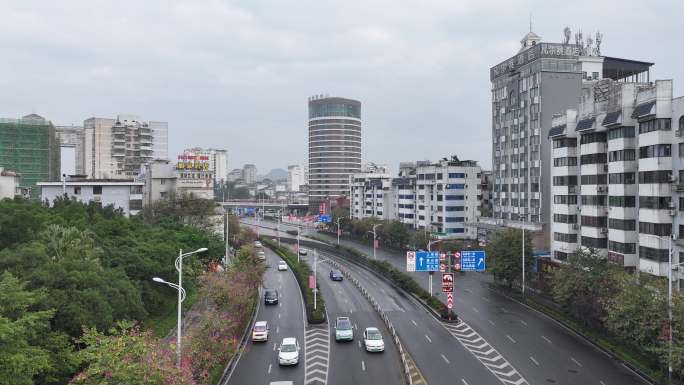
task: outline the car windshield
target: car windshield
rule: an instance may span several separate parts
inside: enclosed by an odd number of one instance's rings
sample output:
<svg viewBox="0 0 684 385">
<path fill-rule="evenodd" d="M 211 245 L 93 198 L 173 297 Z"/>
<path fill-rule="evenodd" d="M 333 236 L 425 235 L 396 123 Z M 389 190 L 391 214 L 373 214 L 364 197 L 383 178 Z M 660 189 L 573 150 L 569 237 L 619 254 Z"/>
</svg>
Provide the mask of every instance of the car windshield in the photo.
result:
<svg viewBox="0 0 684 385">
<path fill-rule="evenodd" d="M 257 332 L 262 332 L 266 330 L 266 326 L 262 325 L 256 325 L 254 329 Z"/>
<path fill-rule="evenodd" d="M 367 334 L 367 339 L 370 340 L 382 340 L 382 335 L 377 331 L 368 331 Z"/>
<path fill-rule="evenodd" d="M 340 275 L 340 272 L 338 271 L 333 271 L 333 275 L 338 276 Z"/>
<path fill-rule="evenodd" d="M 341 330 L 347 330 L 351 329 L 351 324 L 349 320 L 339 320 L 337 324 L 337 328 Z"/>
<path fill-rule="evenodd" d="M 265 294 L 266 297 L 274 297 L 276 296 L 276 292 L 274 291 L 266 291 Z"/>
<path fill-rule="evenodd" d="M 281 351 L 284 352 L 295 352 L 296 350 L 296 346 L 293 344 L 283 344 L 281 348 Z"/>
</svg>

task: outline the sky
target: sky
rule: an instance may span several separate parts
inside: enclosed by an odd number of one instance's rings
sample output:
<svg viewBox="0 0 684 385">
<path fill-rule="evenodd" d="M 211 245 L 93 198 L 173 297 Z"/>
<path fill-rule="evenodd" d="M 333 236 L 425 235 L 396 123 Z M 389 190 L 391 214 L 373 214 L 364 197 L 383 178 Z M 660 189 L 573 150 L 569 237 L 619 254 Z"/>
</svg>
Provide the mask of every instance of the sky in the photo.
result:
<svg viewBox="0 0 684 385">
<path fill-rule="evenodd" d="M 186 147 L 199 146 L 228 149 L 229 170 L 253 162 L 264 175 L 269 169 L 307 163 L 307 98 L 316 94 L 347 97 L 362 101 L 363 137 L 363 159 L 397 168 L 399 161 L 436 160 L 449 155 L 478 160 L 483 167 L 491 168 L 491 114 L 489 68 L 515 54 L 532 18 L 532 29 L 546 41 L 560 42 L 564 26 L 587 33 L 603 32 L 603 55 L 655 62 L 650 79 L 674 79 L 675 97 L 684 94 L 684 50 L 682 46 L 684 1 L 603 0 L 599 1 L 387 0 L 226 0 L 74 0 L 70 1 L 0 0 L 0 117 L 14 118 L 35 112 L 59 125 L 82 125 L 83 119 L 131 113 L 145 120 L 169 121 L 169 154 L 174 157 Z"/>
</svg>

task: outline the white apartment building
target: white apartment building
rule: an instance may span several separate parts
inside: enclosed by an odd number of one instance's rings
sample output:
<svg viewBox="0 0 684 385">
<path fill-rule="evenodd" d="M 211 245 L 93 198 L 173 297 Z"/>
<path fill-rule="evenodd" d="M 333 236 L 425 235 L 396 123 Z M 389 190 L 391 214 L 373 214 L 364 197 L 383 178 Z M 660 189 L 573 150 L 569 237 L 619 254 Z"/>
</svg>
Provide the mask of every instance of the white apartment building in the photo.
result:
<svg viewBox="0 0 684 385">
<path fill-rule="evenodd" d="M 209 163 L 209 171 L 211 171 L 215 177 L 215 181 L 223 183 L 227 181 L 228 174 L 227 167 L 227 151 L 224 149 L 217 149 L 211 148 L 205 149 L 197 147 L 184 150 L 184 155 L 194 155 L 195 157 L 200 156 Z"/>
<path fill-rule="evenodd" d="M 169 159 L 155 159 L 146 165 L 142 176 L 144 180 L 143 197 L 143 205 L 146 206 L 163 199 L 168 199 L 175 195 L 176 189 L 176 182 L 178 178 L 174 164 Z"/>
<path fill-rule="evenodd" d="M 152 155 L 153 159 L 169 159 L 168 146 L 168 122 L 148 121 L 149 127 L 152 131 L 152 145 L 153 151 Z"/>
<path fill-rule="evenodd" d="M 257 167 L 253 164 L 246 164 L 243 166 L 242 173 L 242 179 L 244 183 L 248 185 L 252 185 L 256 183 L 257 181 Z"/>
<path fill-rule="evenodd" d="M 61 157 L 60 166 L 61 168 L 60 175 L 71 175 L 73 174 L 84 175 L 84 131 L 83 127 L 77 126 L 56 126 L 55 129 L 56 136 L 60 144 L 60 151 Z"/>
<path fill-rule="evenodd" d="M 137 177 L 140 172 L 142 166 L 154 159 L 156 152 L 163 156 L 163 149 L 168 147 L 168 136 L 163 136 L 163 122 L 155 122 L 154 125 L 158 127 L 153 130 L 148 122 L 144 122 L 132 115 L 119 115 L 117 119 L 97 118 L 93 117 L 84 121 L 84 172 L 89 178 L 98 179 L 128 179 Z"/>
<path fill-rule="evenodd" d="M 287 190 L 293 192 L 299 192 L 302 185 L 306 184 L 304 168 L 299 165 L 289 165 L 288 169 Z"/>
<path fill-rule="evenodd" d="M 137 214 L 142 208 L 143 204 L 143 187 L 144 183 L 131 180 L 119 180 L 71 179 L 63 182 L 38 182 L 37 184 L 41 189 L 41 201 L 48 201 L 50 205 L 59 197 L 64 197 L 65 193 L 68 198 L 74 198 L 82 202 L 87 203 L 92 201 L 103 207 L 110 205 L 117 209 L 121 209 L 126 216 Z"/>
<path fill-rule="evenodd" d="M 672 245 L 673 263 L 679 263 L 684 243 L 684 97 L 673 98 L 672 80 L 661 80 L 654 82 L 618 82 L 607 79 L 583 84 L 581 103 L 577 110 L 568 110 L 554 118 L 549 133 L 553 163 L 552 172 L 553 216 L 551 240 L 553 258 L 563 260 L 582 246 L 594 248 L 611 261 L 632 270 L 636 269 L 653 275 L 667 276 L 670 245 Z"/>
<path fill-rule="evenodd" d="M 16 197 L 22 197 L 28 199 L 30 196 L 30 189 L 25 187 L 21 187 L 20 183 L 20 179 L 21 175 L 13 171 L 7 171 L 0 167 L 0 200 L 7 198 L 12 199 Z"/>
<path fill-rule="evenodd" d="M 427 229 L 442 238 L 464 238 L 475 239 L 477 235 L 477 228 L 466 226 L 466 223 L 474 223 L 479 221 L 482 197 L 481 188 L 483 173 L 475 161 L 460 161 L 455 157 L 434 163 L 422 160 L 414 164 L 408 163 L 401 163 L 399 177 L 391 178 L 386 174 L 361 173 L 353 175 L 351 191 L 352 201 L 352 218 L 359 219 L 375 216 L 384 219 L 396 219 L 415 229 Z"/>
</svg>

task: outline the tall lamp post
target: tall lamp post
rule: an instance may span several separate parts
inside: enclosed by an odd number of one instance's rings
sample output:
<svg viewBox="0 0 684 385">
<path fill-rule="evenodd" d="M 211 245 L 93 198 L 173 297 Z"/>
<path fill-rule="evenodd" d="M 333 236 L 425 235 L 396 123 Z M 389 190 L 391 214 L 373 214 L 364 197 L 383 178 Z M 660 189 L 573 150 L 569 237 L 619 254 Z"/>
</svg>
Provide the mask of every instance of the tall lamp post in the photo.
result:
<svg viewBox="0 0 684 385">
<path fill-rule="evenodd" d="M 300 262 L 300 227 L 298 226 L 296 227 L 297 231 L 297 251 L 298 265 Z"/>
<path fill-rule="evenodd" d="M 522 292 L 523 302 L 525 299 L 525 229 L 523 226 L 522 231 Z"/>
<path fill-rule="evenodd" d="M 373 234 L 373 258 L 376 259 L 376 245 L 377 235 L 376 231 L 377 227 L 381 225 L 382 224 L 374 224 L 372 230 L 367 232 Z"/>
<path fill-rule="evenodd" d="M 282 246 L 281 245 L 280 238 L 280 225 L 282 218 L 282 209 L 278 211 L 278 218 L 276 230 L 277 234 L 278 243 L 278 247 Z"/>
<path fill-rule="evenodd" d="M 429 273 L 429 288 L 430 296 L 434 295 L 433 294 L 433 273 L 431 270 Z M 431 246 L 434 244 L 441 242 L 442 240 L 439 239 L 437 240 L 428 241 L 427 248 L 429 253 L 430 251 L 431 253 Z"/>
<path fill-rule="evenodd" d="M 339 247 L 340 243 L 340 223 L 341 217 L 338 217 L 336 221 L 337 225 L 337 244 Z"/>
<path fill-rule="evenodd" d="M 203 247 L 194 251 L 183 254 L 181 249 L 179 251 L 179 255 L 175 261 L 175 266 L 178 273 L 178 284 L 174 284 L 157 277 L 152 278 L 154 281 L 160 283 L 164 283 L 178 291 L 177 328 L 177 344 L 176 348 L 177 360 L 177 365 L 179 369 L 181 366 L 181 352 L 182 330 L 182 303 L 186 297 L 186 293 L 182 286 L 182 266 L 183 258 L 201 252 L 207 251 L 207 247 Z"/>
</svg>

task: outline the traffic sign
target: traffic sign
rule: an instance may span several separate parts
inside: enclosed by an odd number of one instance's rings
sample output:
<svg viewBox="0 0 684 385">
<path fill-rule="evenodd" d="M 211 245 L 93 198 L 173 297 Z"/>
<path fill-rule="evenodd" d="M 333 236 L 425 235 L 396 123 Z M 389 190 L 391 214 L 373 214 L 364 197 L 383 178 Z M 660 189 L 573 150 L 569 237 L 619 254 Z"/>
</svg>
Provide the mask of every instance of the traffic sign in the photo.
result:
<svg viewBox="0 0 684 385">
<path fill-rule="evenodd" d="M 431 252 L 421 252 L 415 252 L 416 267 L 415 271 L 439 271 L 439 252 L 435 251 Z"/>
<path fill-rule="evenodd" d="M 314 275 L 310 275 L 309 278 L 309 288 L 311 289 L 315 289 L 316 287 L 315 277 Z"/>
<path fill-rule="evenodd" d="M 475 271 L 480 272 L 485 271 L 486 267 L 486 261 L 485 263 L 486 256 L 485 251 L 463 250 L 461 253 L 461 271 Z"/>
<path fill-rule="evenodd" d="M 453 267 L 455 271 L 460 271 L 461 269 L 461 253 L 459 252 L 454 252 L 452 258 Z"/>
<path fill-rule="evenodd" d="M 327 223 L 331 222 L 331 217 L 328 215 L 319 215 L 317 221 L 318 222 L 322 222 Z"/>
<path fill-rule="evenodd" d="M 407 251 L 406 254 L 406 262 L 407 266 L 406 271 L 409 272 L 415 272 L 416 270 L 416 252 L 412 251 Z"/>
<path fill-rule="evenodd" d="M 447 293 L 447 307 L 450 311 L 453 307 L 453 293 L 449 292 L 451 293 Z"/>
<path fill-rule="evenodd" d="M 453 293 L 453 291 L 454 273 L 443 273 L 442 276 L 442 292 L 447 293 Z"/>
</svg>

